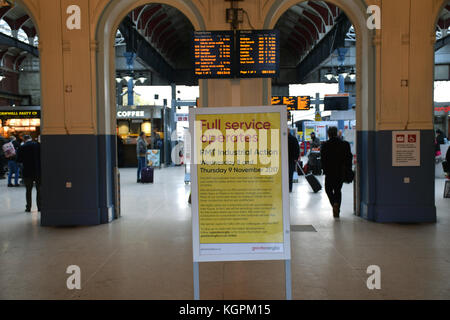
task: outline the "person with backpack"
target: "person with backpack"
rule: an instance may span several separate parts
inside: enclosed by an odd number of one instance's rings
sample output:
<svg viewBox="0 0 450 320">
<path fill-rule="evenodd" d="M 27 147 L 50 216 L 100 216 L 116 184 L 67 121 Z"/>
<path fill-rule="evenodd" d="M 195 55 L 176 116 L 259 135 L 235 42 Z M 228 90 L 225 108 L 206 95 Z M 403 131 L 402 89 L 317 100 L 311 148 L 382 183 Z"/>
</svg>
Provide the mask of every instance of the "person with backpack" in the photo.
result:
<svg viewBox="0 0 450 320">
<path fill-rule="evenodd" d="M 20 146 L 18 142 L 17 141 L 15 136 L 11 136 L 10 141 L 9 143 L 4 145 L 4 146 L 7 151 L 3 151 L 5 152 L 5 157 L 7 158 L 8 162 L 8 187 L 19 187 L 19 175 L 20 169 L 18 164 L 16 160 L 17 160 L 17 152 Z M 15 184 L 13 186 L 12 181 L 12 176 L 14 175 Z"/>
<path fill-rule="evenodd" d="M 297 163 L 298 159 L 300 155 L 300 149 L 299 144 L 297 138 L 293 136 L 289 131 L 288 134 L 288 147 L 289 169 L 289 191 L 291 194 L 293 187 L 293 177 Z"/>
<path fill-rule="evenodd" d="M 24 144 L 19 147 L 17 154 L 17 161 L 23 164 L 23 178 L 25 183 L 26 189 L 26 208 L 25 212 L 31 212 L 32 200 L 32 192 L 33 186 L 35 183 L 37 192 L 36 199 L 38 210 L 40 213 L 41 209 L 40 193 L 41 179 L 41 172 L 40 149 L 40 144 L 32 140 L 31 136 L 26 135 L 22 138 L 24 139 Z"/>
<path fill-rule="evenodd" d="M 7 161 L 6 160 L 5 155 L 4 157 L 3 146 L 7 143 L 8 143 L 7 139 L 3 138 L 5 137 L 0 136 L 0 179 L 5 179 L 5 175 L 6 171 L 5 169 Z"/>
</svg>

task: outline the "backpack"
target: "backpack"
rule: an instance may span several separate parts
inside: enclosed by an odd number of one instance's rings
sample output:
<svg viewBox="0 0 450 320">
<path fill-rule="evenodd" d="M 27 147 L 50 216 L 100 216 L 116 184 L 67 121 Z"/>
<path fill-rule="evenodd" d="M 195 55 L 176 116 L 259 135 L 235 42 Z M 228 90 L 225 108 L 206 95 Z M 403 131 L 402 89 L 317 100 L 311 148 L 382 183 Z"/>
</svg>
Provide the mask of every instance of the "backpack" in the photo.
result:
<svg viewBox="0 0 450 320">
<path fill-rule="evenodd" d="M 10 142 L 3 145 L 2 149 L 4 153 L 5 158 L 11 158 L 15 156 L 16 156 L 16 151 L 12 142 Z"/>
</svg>

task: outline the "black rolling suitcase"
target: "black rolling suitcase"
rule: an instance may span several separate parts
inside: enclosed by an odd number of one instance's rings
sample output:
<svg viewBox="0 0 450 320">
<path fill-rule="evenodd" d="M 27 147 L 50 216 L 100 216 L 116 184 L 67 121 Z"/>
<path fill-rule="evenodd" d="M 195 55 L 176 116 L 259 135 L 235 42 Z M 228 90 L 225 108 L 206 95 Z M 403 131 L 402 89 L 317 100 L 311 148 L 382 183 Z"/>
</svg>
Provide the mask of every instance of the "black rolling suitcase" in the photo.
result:
<svg viewBox="0 0 450 320">
<path fill-rule="evenodd" d="M 154 181 L 154 168 L 152 167 L 146 167 L 142 169 L 141 174 L 141 183 L 153 183 Z"/>
<path fill-rule="evenodd" d="M 319 192 L 322 188 L 321 184 L 320 183 L 316 177 L 312 174 L 306 174 L 304 173 L 302 168 L 300 167 L 298 163 L 297 162 L 297 167 L 300 168 L 301 171 L 305 177 L 312 189 L 314 193 L 315 193 Z"/>
</svg>

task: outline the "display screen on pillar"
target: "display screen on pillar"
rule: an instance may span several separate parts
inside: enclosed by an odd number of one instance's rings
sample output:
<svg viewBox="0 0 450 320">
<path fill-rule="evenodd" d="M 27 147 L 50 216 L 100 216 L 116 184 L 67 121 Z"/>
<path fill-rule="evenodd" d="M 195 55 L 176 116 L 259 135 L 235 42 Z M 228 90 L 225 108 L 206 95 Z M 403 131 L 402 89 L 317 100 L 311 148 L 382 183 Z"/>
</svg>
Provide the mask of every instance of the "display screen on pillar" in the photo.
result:
<svg viewBox="0 0 450 320">
<path fill-rule="evenodd" d="M 250 31 L 244 30 L 237 31 L 237 36 L 238 70 L 237 76 L 240 78 L 276 78 L 279 73 L 279 30 L 252 30 Z"/>
<path fill-rule="evenodd" d="M 324 111 L 345 111 L 350 109 L 350 105 L 349 101 L 350 97 L 349 94 L 337 94 L 333 95 L 325 95 L 324 102 Z"/>
<path fill-rule="evenodd" d="M 195 76 L 200 79 L 217 78 L 232 78 L 234 74 L 233 54 L 234 50 L 234 36 L 233 31 L 202 31 L 193 33 L 193 42 L 192 51 L 193 49 L 194 72 Z"/>
</svg>

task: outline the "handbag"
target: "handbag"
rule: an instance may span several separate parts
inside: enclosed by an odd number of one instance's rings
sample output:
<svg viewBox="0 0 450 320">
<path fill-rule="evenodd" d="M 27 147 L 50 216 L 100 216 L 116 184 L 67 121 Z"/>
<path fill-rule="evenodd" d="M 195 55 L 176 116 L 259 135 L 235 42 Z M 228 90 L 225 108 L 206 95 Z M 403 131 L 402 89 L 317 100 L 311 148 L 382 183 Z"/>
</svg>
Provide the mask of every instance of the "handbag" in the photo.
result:
<svg viewBox="0 0 450 320">
<path fill-rule="evenodd" d="M 350 168 L 348 168 L 344 166 L 343 171 L 343 182 L 347 184 L 351 184 L 354 181 L 355 175 L 354 171 Z"/>
<path fill-rule="evenodd" d="M 443 171 L 447 173 L 450 173 L 450 170 L 449 165 L 447 161 L 443 161 L 442 163 Z"/>
</svg>

